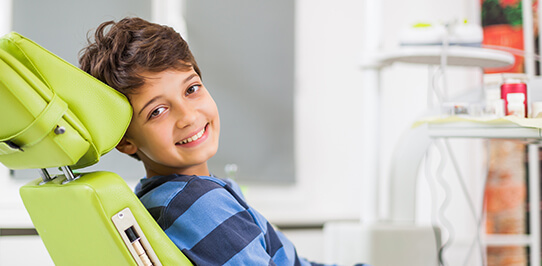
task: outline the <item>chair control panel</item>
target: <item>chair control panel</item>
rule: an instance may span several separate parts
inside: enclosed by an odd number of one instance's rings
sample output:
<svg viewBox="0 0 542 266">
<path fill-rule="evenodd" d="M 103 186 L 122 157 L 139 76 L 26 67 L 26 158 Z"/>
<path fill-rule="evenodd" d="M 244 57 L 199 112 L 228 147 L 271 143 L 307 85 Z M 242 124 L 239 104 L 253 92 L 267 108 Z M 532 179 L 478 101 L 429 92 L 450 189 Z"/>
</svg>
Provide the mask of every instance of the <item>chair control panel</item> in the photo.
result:
<svg viewBox="0 0 542 266">
<path fill-rule="evenodd" d="M 138 266 L 162 266 L 159 260 L 136 220 L 129 208 L 125 208 L 113 216 L 112 220 L 127 247 Z"/>
</svg>

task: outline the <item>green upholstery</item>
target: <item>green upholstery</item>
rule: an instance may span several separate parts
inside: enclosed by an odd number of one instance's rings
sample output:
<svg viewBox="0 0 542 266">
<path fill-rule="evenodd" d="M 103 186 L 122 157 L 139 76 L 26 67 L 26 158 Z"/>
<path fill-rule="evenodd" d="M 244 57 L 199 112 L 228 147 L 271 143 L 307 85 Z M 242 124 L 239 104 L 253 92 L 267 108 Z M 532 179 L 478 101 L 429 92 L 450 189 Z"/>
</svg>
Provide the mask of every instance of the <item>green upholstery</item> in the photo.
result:
<svg viewBox="0 0 542 266">
<path fill-rule="evenodd" d="M 96 163 L 102 155 L 113 149 L 122 137 L 130 122 L 132 110 L 126 97 L 74 66 L 68 63 L 26 38 L 16 33 L 12 33 L 0 38 L 0 129 L 0 163 L 12 169 L 63 167 L 81 168 Z M 84 173 L 78 178 L 67 183 L 63 174 L 47 182 L 37 179 L 22 187 L 20 193 L 26 208 L 49 253 L 56 265 L 137 265 L 112 221 L 113 215 L 126 208 L 130 209 L 162 265 L 191 265 L 189 261 L 165 234 L 127 185 L 118 175 L 107 172 Z"/>
<path fill-rule="evenodd" d="M 6 112 L 0 118 L 0 162 L 12 169 L 56 167 L 62 165 L 69 165 L 76 169 L 96 163 L 102 155 L 114 148 L 128 127 L 132 112 L 129 104 L 124 96 L 76 67 L 68 63 L 31 41 L 16 33 L 11 33 L 0 39 L 0 105 Z M 58 125 L 66 128 L 66 134 L 55 135 L 52 130 Z M 10 141 L 22 149 L 12 148 L 5 141 Z"/>
<path fill-rule="evenodd" d="M 27 209 L 48 251 L 56 265 L 135 265 L 135 262 L 128 251 L 111 221 L 113 215 L 124 208 L 129 207 L 163 265 L 191 265 L 189 261 L 169 239 L 127 185 L 118 175 L 108 172 L 96 172 L 85 174 L 75 181 L 62 185 L 63 178 L 59 178 L 40 186 L 40 179 L 31 182 L 20 189 L 20 193 Z"/>
</svg>

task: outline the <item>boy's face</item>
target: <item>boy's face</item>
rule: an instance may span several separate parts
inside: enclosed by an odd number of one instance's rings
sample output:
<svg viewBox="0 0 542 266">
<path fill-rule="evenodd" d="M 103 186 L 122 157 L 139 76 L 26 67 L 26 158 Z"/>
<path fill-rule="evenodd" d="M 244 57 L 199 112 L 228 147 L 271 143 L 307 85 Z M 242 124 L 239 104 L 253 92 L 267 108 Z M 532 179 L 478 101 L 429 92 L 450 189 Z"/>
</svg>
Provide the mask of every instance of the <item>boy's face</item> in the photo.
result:
<svg viewBox="0 0 542 266">
<path fill-rule="evenodd" d="M 145 84 L 129 97 L 133 110 L 133 117 L 125 136 L 117 148 L 122 152 L 130 154 L 136 153 L 144 163 L 148 177 L 173 174 L 208 175 L 207 160 L 214 156 L 218 148 L 220 126 L 218 111 L 215 103 L 208 91 L 204 87 L 200 78 L 194 70 L 190 69 L 189 71 L 169 70 L 157 73 L 141 73 L 145 78 Z"/>
</svg>

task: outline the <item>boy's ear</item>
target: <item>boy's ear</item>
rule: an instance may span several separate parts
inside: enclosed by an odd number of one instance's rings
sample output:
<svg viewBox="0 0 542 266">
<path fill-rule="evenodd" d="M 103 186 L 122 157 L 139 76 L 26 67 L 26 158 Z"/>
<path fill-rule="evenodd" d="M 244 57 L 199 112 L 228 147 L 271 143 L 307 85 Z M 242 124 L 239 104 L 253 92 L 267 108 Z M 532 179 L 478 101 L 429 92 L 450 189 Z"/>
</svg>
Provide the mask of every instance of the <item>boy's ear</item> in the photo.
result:
<svg viewBox="0 0 542 266">
<path fill-rule="evenodd" d="M 126 136 L 123 136 L 120 142 L 117 144 L 116 149 L 123 153 L 130 155 L 136 153 L 138 149 L 137 148 L 131 141 L 126 138 Z"/>
</svg>

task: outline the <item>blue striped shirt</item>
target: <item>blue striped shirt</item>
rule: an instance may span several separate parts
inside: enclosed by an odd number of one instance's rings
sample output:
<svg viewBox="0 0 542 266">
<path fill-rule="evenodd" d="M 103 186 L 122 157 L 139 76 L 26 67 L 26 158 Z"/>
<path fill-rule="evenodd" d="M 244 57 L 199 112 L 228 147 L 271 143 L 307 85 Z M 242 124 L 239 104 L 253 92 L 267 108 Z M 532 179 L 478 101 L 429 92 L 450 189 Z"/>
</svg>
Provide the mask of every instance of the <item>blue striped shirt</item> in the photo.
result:
<svg viewBox="0 0 542 266">
<path fill-rule="evenodd" d="M 238 185 L 231 180 L 227 180 L 206 176 L 169 175 L 142 179 L 136 188 L 136 194 L 161 227 L 180 250 L 196 265 L 317 265 L 299 257 L 292 243 L 281 233 L 275 230 L 263 216 L 246 204 Z"/>
</svg>

